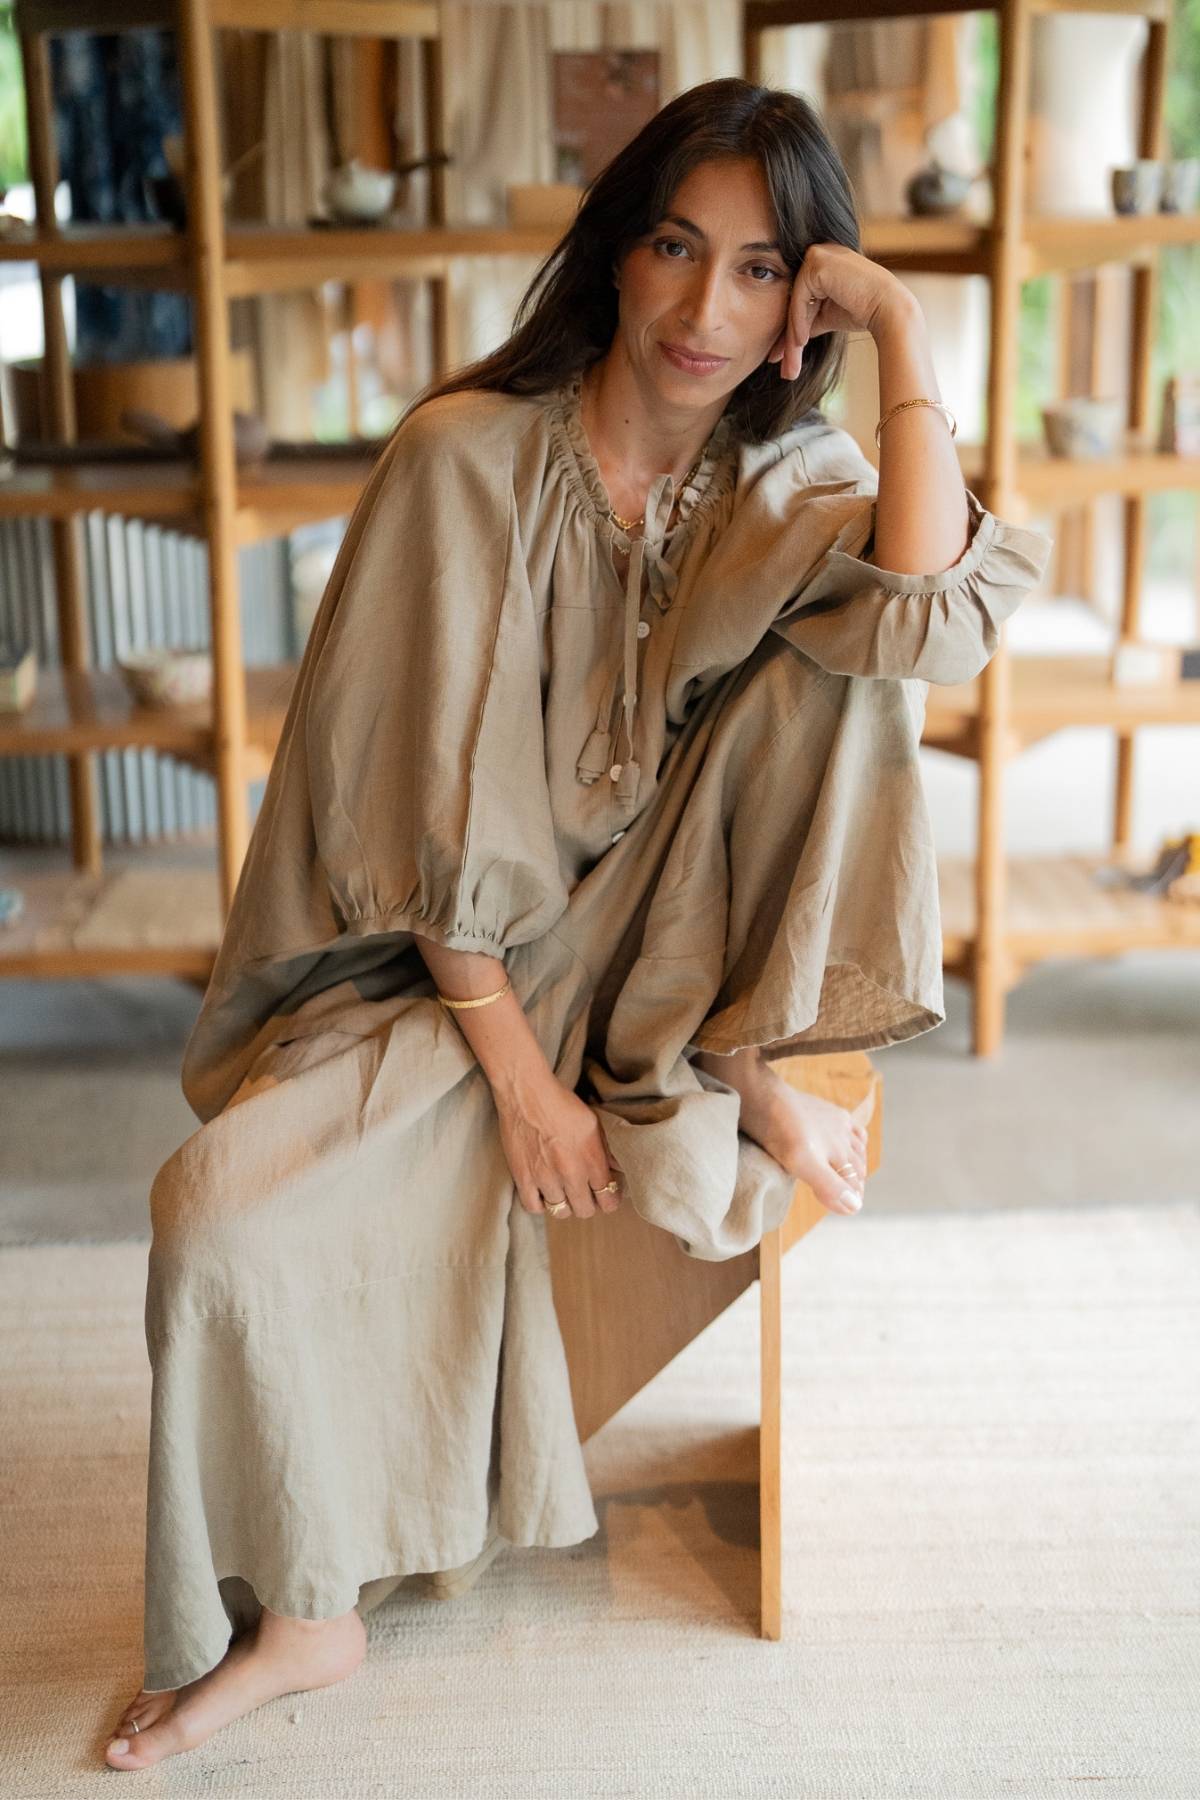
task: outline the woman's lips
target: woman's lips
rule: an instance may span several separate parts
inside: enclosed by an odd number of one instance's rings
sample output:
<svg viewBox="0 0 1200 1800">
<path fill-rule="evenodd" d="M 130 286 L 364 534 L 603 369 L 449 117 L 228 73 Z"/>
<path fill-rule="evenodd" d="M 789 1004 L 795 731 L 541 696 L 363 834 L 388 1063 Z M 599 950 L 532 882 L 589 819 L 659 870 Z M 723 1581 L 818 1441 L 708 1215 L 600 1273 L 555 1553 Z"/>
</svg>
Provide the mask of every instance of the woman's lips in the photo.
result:
<svg viewBox="0 0 1200 1800">
<path fill-rule="evenodd" d="M 673 365 L 690 373 L 699 374 L 711 373 L 725 366 L 728 358 L 702 358 L 689 356 L 684 352 L 665 342 L 660 341 L 659 347 Z"/>
</svg>

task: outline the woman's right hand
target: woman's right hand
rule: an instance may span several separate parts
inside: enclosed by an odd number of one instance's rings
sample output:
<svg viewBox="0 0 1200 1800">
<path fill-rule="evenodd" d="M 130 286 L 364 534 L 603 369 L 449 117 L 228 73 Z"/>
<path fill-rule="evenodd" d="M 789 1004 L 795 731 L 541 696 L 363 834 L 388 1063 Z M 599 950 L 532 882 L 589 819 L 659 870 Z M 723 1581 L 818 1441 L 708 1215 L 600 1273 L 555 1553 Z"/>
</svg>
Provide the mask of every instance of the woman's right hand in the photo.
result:
<svg viewBox="0 0 1200 1800">
<path fill-rule="evenodd" d="M 620 1203 L 620 1191 L 593 1193 L 622 1174 L 611 1162 L 595 1110 L 547 1070 L 545 1075 L 496 1097 L 502 1143 L 523 1209 L 535 1213 L 546 1212 L 546 1205 L 565 1198 L 575 1217 L 589 1218 L 597 1211 L 614 1212 Z"/>
</svg>

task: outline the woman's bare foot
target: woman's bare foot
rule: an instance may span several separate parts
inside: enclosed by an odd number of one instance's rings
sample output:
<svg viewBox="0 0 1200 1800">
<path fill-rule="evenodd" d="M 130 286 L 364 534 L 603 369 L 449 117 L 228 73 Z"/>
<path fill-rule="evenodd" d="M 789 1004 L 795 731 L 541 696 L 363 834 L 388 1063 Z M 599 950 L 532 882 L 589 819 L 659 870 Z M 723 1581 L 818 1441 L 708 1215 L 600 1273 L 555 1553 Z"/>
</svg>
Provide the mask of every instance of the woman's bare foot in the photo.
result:
<svg viewBox="0 0 1200 1800">
<path fill-rule="evenodd" d="M 723 1056 L 700 1052 L 694 1060 L 737 1091 L 740 1097 L 739 1129 L 763 1147 L 790 1174 L 806 1183 L 825 1207 L 848 1214 L 860 1210 L 866 1175 L 867 1130 L 856 1114 L 820 1096 L 800 1092 L 778 1075 L 754 1046 Z"/>
<path fill-rule="evenodd" d="M 174 1691 L 140 1692 L 123 1715 L 118 1731 L 104 1753 L 109 1767 L 139 1770 L 201 1743 L 218 1728 L 282 1694 L 330 1685 L 355 1672 L 366 1651 L 366 1629 L 362 1618 L 356 1609 L 336 1619 L 315 1621 L 286 1617 L 263 1608 L 258 1625 L 232 1642 L 221 1662 L 196 1680 Z"/>
</svg>

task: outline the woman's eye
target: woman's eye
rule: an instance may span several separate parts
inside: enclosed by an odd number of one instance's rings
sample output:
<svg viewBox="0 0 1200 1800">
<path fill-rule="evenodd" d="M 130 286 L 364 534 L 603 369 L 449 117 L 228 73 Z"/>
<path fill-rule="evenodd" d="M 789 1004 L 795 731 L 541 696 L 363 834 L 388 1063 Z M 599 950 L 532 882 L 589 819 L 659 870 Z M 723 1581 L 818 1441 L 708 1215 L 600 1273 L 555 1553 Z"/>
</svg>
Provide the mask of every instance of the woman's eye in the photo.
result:
<svg viewBox="0 0 1200 1800">
<path fill-rule="evenodd" d="M 654 241 L 654 249 L 662 252 L 667 260 L 681 260 L 668 253 L 669 247 L 675 246 L 685 251 L 689 248 L 682 240 L 660 237 Z M 772 282 L 766 282 L 755 276 L 754 285 L 768 285 L 787 278 L 769 264 L 750 265 L 751 271 L 764 271 L 772 278 Z"/>
</svg>

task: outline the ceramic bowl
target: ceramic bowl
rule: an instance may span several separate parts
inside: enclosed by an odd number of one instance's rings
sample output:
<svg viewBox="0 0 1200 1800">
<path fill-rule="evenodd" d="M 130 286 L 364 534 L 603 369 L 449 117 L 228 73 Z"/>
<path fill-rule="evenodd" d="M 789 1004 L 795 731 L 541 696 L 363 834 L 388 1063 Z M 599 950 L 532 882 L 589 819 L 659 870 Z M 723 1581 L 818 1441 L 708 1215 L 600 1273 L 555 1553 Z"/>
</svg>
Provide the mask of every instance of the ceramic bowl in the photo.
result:
<svg viewBox="0 0 1200 1800">
<path fill-rule="evenodd" d="M 212 689 L 212 660 L 210 652 L 152 649 L 132 653 L 116 660 L 132 697 L 137 704 L 153 707 L 166 707 L 189 704 L 209 699 Z"/>
<path fill-rule="evenodd" d="M 1123 408 L 1120 399 L 1107 397 L 1073 397 L 1041 408 L 1044 433 L 1048 448 L 1053 455 L 1080 458 L 1098 458 L 1114 454 L 1121 447 L 1123 427 Z"/>
</svg>

